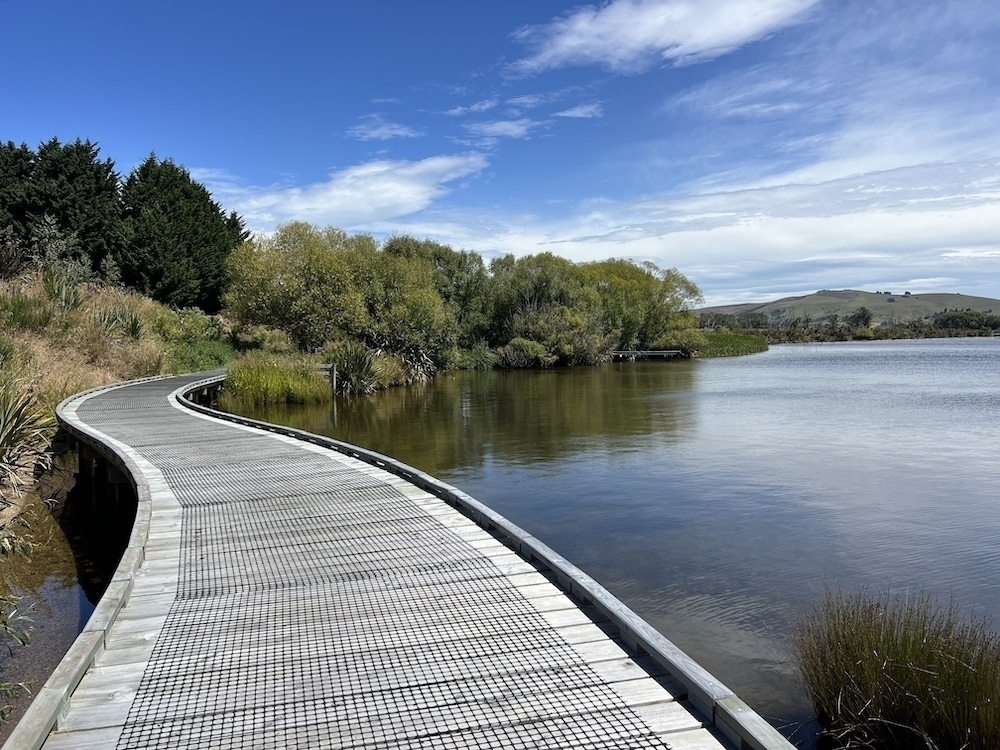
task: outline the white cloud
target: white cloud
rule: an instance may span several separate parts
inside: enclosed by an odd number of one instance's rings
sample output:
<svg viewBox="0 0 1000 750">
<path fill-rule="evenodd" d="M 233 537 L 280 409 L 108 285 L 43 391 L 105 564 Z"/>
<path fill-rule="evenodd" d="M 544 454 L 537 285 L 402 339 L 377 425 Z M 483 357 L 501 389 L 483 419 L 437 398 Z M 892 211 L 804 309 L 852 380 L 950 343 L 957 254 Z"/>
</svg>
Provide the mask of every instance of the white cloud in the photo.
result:
<svg viewBox="0 0 1000 750">
<path fill-rule="evenodd" d="M 379 114 L 373 113 L 360 118 L 361 122 L 348 130 L 346 135 L 363 141 L 374 140 L 386 140 L 394 138 L 413 138 L 423 136 L 422 132 L 402 124 L 385 121 Z"/>
<path fill-rule="evenodd" d="M 603 116 L 603 108 L 601 104 L 597 103 L 592 103 L 588 104 L 583 104 L 555 113 L 556 117 L 577 118 L 599 118 Z"/>
<path fill-rule="evenodd" d="M 576 65 L 599 65 L 618 72 L 632 72 L 644 69 L 662 60 L 682 64 L 711 59 L 768 36 L 785 27 L 800 21 L 819 0 L 614 0 L 602 6 L 585 6 L 546 24 L 523 27 L 513 37 L 533 47 L 533 53 L 512 64 L 511 69 L 516 73 L 529 75 L 552 69 Z"/>
<path fill-rule="evenodd" d="M 500 100 L 496 97 L 476 102 L 466 107 L 464 106 L 454 107 L 445 113 L 452 116 L 462 116 L 471 113 L 482 113 L 494 108 L 498 105 Z"/>
<path fill-rule="evenodd" d="M 472 135 L 484 138 L 512 138 L 516 139 L 528 137 L 532 129 L 542 124 L 527 118 L 521 118 L 516 120 L 504 120 L 470 123 L 465 125 L 466 130 Z"/>
<path fill-rule="evenodd" d="M 408 215 L 426 209 L 449 192 L 448 184 L 476 174 L 489 166 L 486 156 L 474 153 L 430 157 L 419 161 L 373 161 L 333 172 L 326 181 L 300 187 L 280 185 L 265 187 L 248 186 L 240 181 L 211 170 L 191 170 L 217 198 L 242 215 L 251 230 L 270 231 L 279 223 L 294 220 L 301 220 L 348 229 Z"/>
</svg>

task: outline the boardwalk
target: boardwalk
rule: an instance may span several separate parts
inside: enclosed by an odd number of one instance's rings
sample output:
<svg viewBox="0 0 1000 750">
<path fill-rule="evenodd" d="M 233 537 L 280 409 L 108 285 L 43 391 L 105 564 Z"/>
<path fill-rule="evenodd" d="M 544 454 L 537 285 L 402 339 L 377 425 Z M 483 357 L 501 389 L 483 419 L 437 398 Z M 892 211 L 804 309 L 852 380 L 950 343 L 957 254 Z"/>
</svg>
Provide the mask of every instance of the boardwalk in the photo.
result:
<svg viewBox="0 0 1000 750">
<path fill-rule="evenodd" d="M 727 747 L 791 747 L 709 677 L 694 687 L 686 672 L 669 675 L 658 661 L 630 650 L 645 625 L 631 629 L 553 584 L 566 575 L 527 560 L 437 495 L 386 470 L 321 445 L 220 420 L 184 407 L 169 395 L 193 378 L 146 381 L 89 395 L 64 405 L 61 417 L 80 438 L 126 457 L 129 471 L 140 476 L 137 524 L 122 566 L 92 621 L 5 747 L 142 749 L 147 748 L 667 748 L 705 750 Z"/>
</svg>

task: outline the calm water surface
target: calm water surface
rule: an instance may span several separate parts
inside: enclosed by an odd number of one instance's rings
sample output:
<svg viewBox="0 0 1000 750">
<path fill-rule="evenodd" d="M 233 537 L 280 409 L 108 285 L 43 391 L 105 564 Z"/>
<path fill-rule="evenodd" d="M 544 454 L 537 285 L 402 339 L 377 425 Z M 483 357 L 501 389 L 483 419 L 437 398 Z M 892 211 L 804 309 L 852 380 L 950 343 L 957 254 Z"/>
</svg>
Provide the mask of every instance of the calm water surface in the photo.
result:
<svg viewBox="0 0 1000 750">
<path fill-rule="evenodd" d="M 1000 618 L 1000 340 L 964 339 L 778 346 L 764 354 L 725 360 L 633 363 L 540 372 L 459 373 L 430 384 L 337 403 L 319 410 L 267 410 L 254 416 L 331 435 L 399 458 L 467 491 L 581 566 L 801 744 L 811 746 L 810 712 L 791 663 L 788 638 L 792 621 L 832 581 L 848 588 L 923 588 Z"/>
</svg>

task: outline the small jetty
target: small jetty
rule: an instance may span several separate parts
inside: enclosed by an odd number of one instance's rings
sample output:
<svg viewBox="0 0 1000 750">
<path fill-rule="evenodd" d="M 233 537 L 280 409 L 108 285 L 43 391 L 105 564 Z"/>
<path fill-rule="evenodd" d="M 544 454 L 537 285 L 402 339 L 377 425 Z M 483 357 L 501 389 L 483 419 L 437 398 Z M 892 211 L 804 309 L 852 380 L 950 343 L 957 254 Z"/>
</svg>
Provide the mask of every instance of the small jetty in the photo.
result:
<svg viewBox="0 0 1000 750">
<path fill-rule="evenodd" d="M 793 746 L 739 698 L 570 561 L 463 492 L 388 457 L 331 439 L 213 411 L 209 405 L 225 377 L 220 373 L 148 379 L 78 394 L 59 405 L 58 420 L 80 445 L 80 482 L 89 483 L 93 512 L 111 518 L 134 513 L 133 532 L 116 573 L 89 622 L 4 745 L 5 750 L 123 750 L 191 748 L 480 748 L 547 748 L 717 750 L 789 750 Z"/>
<path fill-rule="evenodd" d="M 617 350 L 611 352 L 612 360 L 629 360 L 660 359 L 671 359 L 685 356 L 681 350 Z"/>
</svg>

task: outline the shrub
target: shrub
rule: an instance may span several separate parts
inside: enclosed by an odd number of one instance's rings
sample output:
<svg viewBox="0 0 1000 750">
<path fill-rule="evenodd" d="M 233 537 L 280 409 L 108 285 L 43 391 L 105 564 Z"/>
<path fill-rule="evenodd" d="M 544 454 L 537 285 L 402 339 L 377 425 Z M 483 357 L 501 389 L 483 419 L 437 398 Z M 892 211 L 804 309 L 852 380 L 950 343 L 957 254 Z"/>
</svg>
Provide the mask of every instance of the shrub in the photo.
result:
<svg viewBox="0 0 1000 750">
<path fill-rule="evenodd" d="M 222 408 L 229 409 L 279 403 L 316 403 L 331 400 L 331 389 L 326 377 L 318 371 L 313 361 L 302 357 L 281 357 L 252 353 L 240 357 L 230 370 L 219 403 Z"/>
<path fill-rule="evenodd" d="M 799 664 L 823 731 L 842 747 L 890 748 L 904 750 L 958 748 L 981 750 L 1000 747 L 1000 638 L 983 619 L 964 619 L 956 604 L 942 605 L 927 595 L 893 596 L 888 592 L 848 594 L 827 588 L 824 599 L 798 621 L 795 640 Z"/>
<path fill-rule="evenodd" d="M 55 429 L 54 420 L 39 404 L 32 386 L 10 377 L 5 377 L 0 380 L 0 483 L 16 490 L 23 486 L 25 473 L 39 462 L 45 463 L 45 450 Z"/>
<path fill-rule="evenodd" d="M 376 354 L 362 344 L 355 342 L 347 342 L 329 348 L 325 354 L 331 366 L 330 375 L 336 395 L 370 394 L 378 390 L 382 385 L 380 374 L 381 367 Z"/>
<path fill-rule="evenodd" d="M 522 338 L 515 338 L 498 350 L 498 363 L 501 368 L 518 368 L 549 367 L 556 363 L 557 357 L 550 354 L 542 344 Z"/>
<path fill-rule="evenodd" d="M 490 370 L 497 366 L 499 359 L 499 355 L 484 342 L 479 342 L 470 349 L 463 349 L 455 350 L 449 363 L 449 367 L 467 370 Z"/>
</svg>

